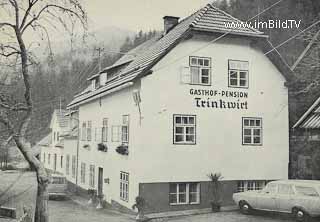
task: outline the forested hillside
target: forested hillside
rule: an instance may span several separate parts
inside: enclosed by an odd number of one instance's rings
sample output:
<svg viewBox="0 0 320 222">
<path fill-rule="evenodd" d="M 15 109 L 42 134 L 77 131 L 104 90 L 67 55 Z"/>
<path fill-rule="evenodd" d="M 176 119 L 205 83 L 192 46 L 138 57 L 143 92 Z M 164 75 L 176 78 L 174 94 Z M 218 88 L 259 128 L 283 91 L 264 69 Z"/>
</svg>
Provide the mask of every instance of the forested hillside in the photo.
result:
<svg viewBox="0 0 320 222">
<path fill-rule="evenodd" d="M 33 79 L 32 83 L 33 97 L 35 103 L 35 107 L 33 115 L 33 120 L 30 126 L 30 137 L 31 141 L 35 142 L 39 140 L 49 132 L 49 123 L 53 109 L 65 108 L 67 104 L 71 101 L 74 95 L 82 91 L 89 83 L 86 79 L 99 71 L 99 59 L 96 51 L 98 47 L 92 47 L 91 52 L 89 51 L 80 53 L 88 56 L 74 56 L 71 62 L 70 59 L 70 52 L 67 51 L 57 55 L 42 62 L 34 71 Z M 101 67 L 106 67 L 111 65 L 125 53 L 145 41 L 153 37 L 156 33 L 156 31 L 152 31 L 146 32 L 140 31 L 132 37 L 128 36 L 129 37 L 122 36 L 124 40 L 118 49 L 112 49 L 105 47 L 101 54 Z"/>
<path fill-rule="evenodd" d="M 270 36 L 270 41 L 283 57 L 290 67 L 292 66 L 312 39 L 320 29 L 320 24 L 316 23 L 320 20 L 320 0 L 241 0 L 217 0 L 215 3 L 217 7 L 244 21 L 248 21 L 254 23 L 254 21 L 258 21 L 262 22 L 271 20 L 275 21 L 296 20 L 297 22 L 301 21 L 299 28 L 289 28 L 285 29 L 277 28 L 262 28 L 259 30 Z M 311 104 L 316 99 L 320 96 L 319 78 L 319 54 L 320 38 L 318 38 L 304 57 L 294 71 L 296 78 L 288 84 L 290 92 L 290 125 L 292 126 Z M 297 34 L 306 29 L 306 31 L 298 35 Z M 296 38 L 290 38 L 296 35 Z"/>
</svg>

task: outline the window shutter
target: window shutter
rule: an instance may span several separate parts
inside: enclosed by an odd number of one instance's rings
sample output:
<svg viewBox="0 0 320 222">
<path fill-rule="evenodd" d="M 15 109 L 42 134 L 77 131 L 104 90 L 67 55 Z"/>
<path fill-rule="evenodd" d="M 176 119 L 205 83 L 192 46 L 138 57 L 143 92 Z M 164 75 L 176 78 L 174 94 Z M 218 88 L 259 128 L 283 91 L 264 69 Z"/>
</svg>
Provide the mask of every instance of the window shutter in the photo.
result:
<svg viewBox="0 0 320 222">
<path fill-rule="evenodd" d="M 101 73 L 100 76 L 100 82 L 101 86 L 104 86 L 107 80 L 107 73 Z"/>
<path fill-rule="evenodd" d="M 98 128 L 97 129 L 97 142 L 102 142 L 102 128 L 100 127 Z"/>
<path fill-rule="evenodd" d="M 181 67 L 180 78 L 181 83 L 183 84 L 187 84 L 191 83 L 191 76 L 190 67 Z"/>
</svg>

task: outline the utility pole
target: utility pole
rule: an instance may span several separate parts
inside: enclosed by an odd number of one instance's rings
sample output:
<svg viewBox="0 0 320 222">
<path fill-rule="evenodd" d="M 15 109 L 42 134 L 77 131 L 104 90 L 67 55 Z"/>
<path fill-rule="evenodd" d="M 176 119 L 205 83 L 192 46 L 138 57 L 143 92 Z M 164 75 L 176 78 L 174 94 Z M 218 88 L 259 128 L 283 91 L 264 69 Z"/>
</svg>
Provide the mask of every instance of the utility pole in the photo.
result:
<svg viewBox="0 0 320 222">
<path fill-rule="evenodd" d="M 101 65 L 102 59 L 101 61 L 102 54 L 105 49 L 104 47 L 99 47 L 94 49 L 96 50 L 94 51 L 98 51 L 98 60 L 99 70 L 98 70 L 100 73 L 101 69 Z"/>
</svg>

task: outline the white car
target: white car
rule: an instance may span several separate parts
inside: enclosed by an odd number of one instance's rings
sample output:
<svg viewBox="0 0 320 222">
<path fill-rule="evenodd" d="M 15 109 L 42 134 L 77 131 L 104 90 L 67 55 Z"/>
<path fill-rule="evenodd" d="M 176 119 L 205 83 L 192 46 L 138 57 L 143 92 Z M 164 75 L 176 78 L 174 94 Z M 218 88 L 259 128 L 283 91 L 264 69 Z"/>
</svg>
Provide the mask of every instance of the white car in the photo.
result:
<svg viewBox="0 0 320 222">
<path fill-rule="evenodd" d="M 50 182 L 48 185 L 48 189 L 49 199 L 66 199 L 67 197 L 67 184 L 66 179 L 64 176 L 57 174 L 52 174 L 51 177 Z"/>
<path fill-rule="evenodd" d="M 250 191 L 235 193 L 233 196 L 234 201 L 239 207 L 242 213 L 247 214 L 253 209 L 268 211 L 273 211 L 287 213 L 292 213 L 297 220 L 298 221 L 306 221 L 310 217 L 320 217 L 320 181 L 310 180 L 286 180 L 284 181 L 275 181 L 268 183 L 266 187 L 259 191 Z"/>
</svg>

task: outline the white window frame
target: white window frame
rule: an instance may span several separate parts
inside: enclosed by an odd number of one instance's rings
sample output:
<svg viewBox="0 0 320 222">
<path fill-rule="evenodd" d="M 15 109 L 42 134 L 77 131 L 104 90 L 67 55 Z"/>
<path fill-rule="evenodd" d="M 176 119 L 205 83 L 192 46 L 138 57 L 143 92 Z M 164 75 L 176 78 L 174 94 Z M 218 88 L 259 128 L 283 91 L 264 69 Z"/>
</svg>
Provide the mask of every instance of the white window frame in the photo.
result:
<svg viewBox="0 0 320 222">
<path fill-rule="evenodd" d="M 250 191 L 255 190 L 262 190 L 266 185 L 266 181 L 254 180 L 243 181 L 245 180 L 241 181 L 238 181 L 237 187 L 237 191 L 240 192 Z"/>
<path fill-rule="evenodd" d="M 231 88 L 248 88 L 249 86 L 249 63 L 248 61 L 232 60 L 228 60 L 228 86 Z M 237 82 L 237 84 L 232 84 L 232 81 L 230 80 L 236 80 Z M 241 85 L 241 81 L 245 81 L 245 85 Z M 237 76 L 236 77 L 232 77 L 232 75 L 234 72 Z M 245 73 L 245 77 L 241 77 L 240 73 L 241 74 L 242 74 Z"/>
<path fill-rule="evenodd" d="M 210 86 L 211 84 L 211 69 L 212 71 L 211 64 L 211 59 L 210 57 L 206 57 L 190 56 L 189 59 L 189 67 L 190 75 L 189 84 L 196 85 L 205 85 Z M 193 69 L 197 69 L 198 70 L 199 76 L 197 77 L 198 81 L 199 82 L 195 82 L 194 76 L 192 72 Z M 205 76 L 203 70 L 207 70 L 208 72 L 208 76 Z M 208 82 L 206 84 L 203 80 L 203 78 L 208 78 Z"/>
<path fill-rule="evenodd" d="M 129 143 L 129 123 L 130 119 L 129 115 L 124 115 L 122 116 L 123 122 L 121 128 L 121 139 L 122 143 Z"/>
<path fill-rule="evenodd" d="M 173 143 L 176 144 L 180 144 L 195 145 L 196 143 L 196 115 L 175 114 L 174 114 L 173 117 Z M 181 141 L 177 141 L 176 136 L 182 136 L 183 138 L 183 140 Z M 187 133 L 187 128 L 193 128 L 193 133 Z M 193 136 L 193 141 L 188 141 L 187 138 L 189 136 Z M 183 132 L 182 133 L 178 132 L 177 133 L 177 128 L 182 128 L 183 130 Z M 186 118 L 187 118 L 187 123 L 183 123 L 183 119 Z M 178 117 L 179 118 L 181 119 L 180 123 L 176 121 Z M 193 123 L 190 123 L 190 118 L 193 118 Z"/>
<path fill-rule="evenodd" d="M 249 145 L 258 146 L 262 146 L 263 142 L 263 123 L 262 118 L 254 117 L 243 117 L 242 120 L 242 145 Z M 255 130 L 259 130 L 260 132 L 260 134 L 259 135 L 255 135 Z M 260 138 L 260 142 L 259 143 L 255 142 L 255 138 Z M 247 130 L 250 130 L 250 135 L 248 135 L 244 132 Z M 246 142 L 246 138 L 250 138 L 250 143 L 248 142 Z M 261 122 L 260 123 L 260 125 L 257 124 L 257 121 Z M 248 121 L 249 125 L 247 123 Z"/>
<path fill-rule="evenodd" d="M 176 187 L 176 191 L 174 193 L 170 193 L 170 190 L 169 193 L 169 204 L 172 205 L 186 205 L 190 204 L 191 205 L 196 204 L 200 204 L 200 183 L 198 182 L 190 182 L 186 183 L 172 183 L 168 186 L 173 185 Z M 191 193 L 190 188 L 190 184 L 196 184 L 197 188 L 196 186 L 197 191 L 192 193 L 197 195 L 197 199 L 196 202 L 190 202 L 190 195 Z M 182 185 L 186 186 L 186 192 L 180 192 L 179 189 L 180 185 Z M 180 202 L 179 195 L 182 195 L 180 194 L 185 194 L 185 202 Z M 176 202 L 170 202 L 171 198 L 170 197 L 171 195 L 175 195 L 176 197 Z"/>
<path fill-rule="evenodd" d="M 129 173 L 121 171 L 120 174 L 120 199 L 127 202 L 129 201 Z"/>
</svg>

